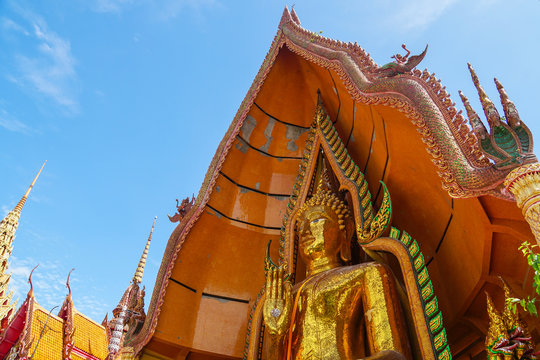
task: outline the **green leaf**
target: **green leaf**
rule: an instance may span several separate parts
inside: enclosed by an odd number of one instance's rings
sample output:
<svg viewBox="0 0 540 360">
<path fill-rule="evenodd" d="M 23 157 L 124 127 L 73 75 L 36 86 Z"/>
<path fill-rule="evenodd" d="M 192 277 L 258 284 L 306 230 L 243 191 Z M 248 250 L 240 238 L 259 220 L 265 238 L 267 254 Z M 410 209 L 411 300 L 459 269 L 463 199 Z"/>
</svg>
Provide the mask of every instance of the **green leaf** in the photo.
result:
<svg viewBox="0 0 540 360">
<path fill-rule="evenodd" d="M 529 313 L 533 315 L 538 316 L 536 305 L 532 302 L 528 302 L 526 308 Z"/>
</svg>

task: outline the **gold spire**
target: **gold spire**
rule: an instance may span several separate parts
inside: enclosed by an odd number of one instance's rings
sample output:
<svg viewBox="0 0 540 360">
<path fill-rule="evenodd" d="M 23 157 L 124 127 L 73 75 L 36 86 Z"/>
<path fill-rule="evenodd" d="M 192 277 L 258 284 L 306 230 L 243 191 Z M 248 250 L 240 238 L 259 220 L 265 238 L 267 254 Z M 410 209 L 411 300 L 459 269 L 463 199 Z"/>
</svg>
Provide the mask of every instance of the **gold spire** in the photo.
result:
<svg viewBox="0 0 540 360">
<path fill-rule="evenodd" d="M 46 160 L 26 192 L 14 209 L 8 213 L 8 214 L 0 223 L 0 249 L 2 249 L 0 259 L 0 275 L 4 274 L 7 267 L 7 262 L 12 250 L 12 243 L 15 237 L 15 232 L 18 226 L 18 222 L 20 217 L 21 211 L 27 199 L 30 192 L 42 170 L 46 162 Z"/>
<path fill-rule="evenodd" d="M 519 314 L 512 312 L 508 306 L 505 306 L 502 315 L 505 325 L 506 329 L 510 332 L 514 331 L 518 326 L 522 332 L 523 331 L 525 337 L 529 335 L 525 325 L 521 320 Z M 504 279 L 500 277 L 503 285 L 505 300 L 505 305 L 506 305 L 507 299 L 514 297 L 511 293 L 511 291 L 508 285 Z"/>
<path fill-rule="evenodd" d="M 150 244 L 157 216 L 156 217 L 155 215 L 153 224 L 146 245 L 142 254 L 137 268 L 133 278 L 132 281 L 135 284 L 141 284 L 145 266 L 145 265 Z"/>
<path fill-rule="evenodd" d="M 15 304 L 11 302 L 11 294 L 7 292 L 10 279 L 10 274 L 6 274 L 9 258 L 12 252 L 13 242 L 20 217 L 21 211 L 27 199 L 30 192 L 42 170 L 46 162 L 46 160 L 24 195 L 12 211 L 7 214 L 5 218 L 0 221 L 0 303 L 0 322 L 6 317 L 13 313 L 13 311 Z"/>
<path fill-rule="evenodd" d="M 486 291 L 487 306 L 487 310 L 489 318 L 489 325 L 488 332 L 486 338 L 486 344 L 488 347 L 492 345 L 498 341 L 501 336 L 505 337 L 507 332 L 506 331 L 503 320 L 501 316 L 494 306 L 491 298 Z"/>
<path fill-rule="evenodd" d="M 481 140 L 489 137 L 489 133 L 482 122 L 479 116 L 472 107 L 467 97 L 459 90 L 459 94 L 465 107 L 469 121 L 471 125 L 474 132 Z"/>
<path fill-rule="evenodd" d="M 47 161 L 45 161 L 37 174 L 26 192 L 14 209 L 14 211 L 18 211 L 20 213 L 25 203 L 30 192 L 37 180 L 41 172 Z"/>
<path fill-rule="evenodd" d="M 480 83 L 477 75 L 476 75 L 475 71 L 470 63 L 468 63 L 468 67 L 475 86 L 479 95 L 485 115 L 488 120 L 490 127 L 496 126 L 500 126 L 500 117 L 496 108 L 493 102 L 489 98 Z"/>
<path fill-rule="evenodd" d="M 494 81 L 499 92 L 501 101 L 506 118 L 510 126 L 515 127 L 520 125 L 521 121 L 519 114 L 515 105 L 509 98 L 504 88 L 497 78 L 494 78 Z"/>
</svg>

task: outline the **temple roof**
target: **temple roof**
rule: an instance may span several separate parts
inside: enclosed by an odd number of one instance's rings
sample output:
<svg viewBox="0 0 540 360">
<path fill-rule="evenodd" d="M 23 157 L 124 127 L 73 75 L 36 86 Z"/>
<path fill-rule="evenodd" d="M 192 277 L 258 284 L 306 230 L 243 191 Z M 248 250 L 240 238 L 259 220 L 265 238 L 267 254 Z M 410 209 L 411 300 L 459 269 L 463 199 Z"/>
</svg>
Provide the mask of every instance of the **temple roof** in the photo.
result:
<svg viewBox="0 0 540 360">
<path fill-rule="evenodd" d="M 517 289 L 531 284 L 525 279 L 526 263 L 517 250 L 519 242 L 533 238 L 527 224 L 501 183 L 509 170 L 495 168 L 479 149 L 477 139 L 438 80 L 427 71 L 416 70 L 390 78 L 377 77 L 377 66 L 360 46 L 328 39 L 302 28 L 295 12 L 286 8 L 274 40 L 260 70 L 216 152 L 194 204 L 171 235 L 159 271 L 145 323 L 141 332 L 131 343 L 137 350 L 172 357 L 188 352 L 241 357 L 251 308 L 264 284 L 263 262 L 266 245 L 272 239 L 271 253 L 276 258 L 281 226 L 317 103 L 317 91 L 350 155 L 366 176 L 375 207 L 379 205 L 382 197 L 380 179 L 385 182 L 391 194 L 394 214 L 392 225 L 405 230 L 416 238 L 424 255 L 444 317 L 453 356 L 480 356 L 487 327 L 484 290 L 495 293 L 495 302 L 503 300 L 496 276 L 502 275 Z"/>
<path fill-rule="evenodd" d="M 45 309 L 36 301 L 31 284 L 27 297 L 16 313 L 0 338 L 0 359 L 12 351 L 18 351 L 21 356 L 30 357 L 35 360 L 61 359 L 65 357 L 66 346 L 71 345 L 71 359 L 97 359 L 104 360 L 107 355 L 107 334 L 105 328 L 76 310 L 71 299 L 71 292 L 70 290 L 57 316 L 50 310 Z"/>
</svg>

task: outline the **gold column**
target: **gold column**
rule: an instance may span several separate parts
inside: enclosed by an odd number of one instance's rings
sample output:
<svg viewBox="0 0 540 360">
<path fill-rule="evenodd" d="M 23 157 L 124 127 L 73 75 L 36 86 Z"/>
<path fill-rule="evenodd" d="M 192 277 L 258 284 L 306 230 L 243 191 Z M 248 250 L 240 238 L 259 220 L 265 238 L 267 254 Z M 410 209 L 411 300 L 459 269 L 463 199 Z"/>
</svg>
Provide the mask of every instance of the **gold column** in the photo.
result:
<svg viewBox="0 0 540 360">
<path fill-rule="evenodd" d="M 540 163 L 531 163 L 515 169 L 508 174 L 504 182 L 505 187 L 515 196 L 518 205 L 522 210 L 525 219 L 529 224 L 538 244 L 540 245 Z"/>
</svg>

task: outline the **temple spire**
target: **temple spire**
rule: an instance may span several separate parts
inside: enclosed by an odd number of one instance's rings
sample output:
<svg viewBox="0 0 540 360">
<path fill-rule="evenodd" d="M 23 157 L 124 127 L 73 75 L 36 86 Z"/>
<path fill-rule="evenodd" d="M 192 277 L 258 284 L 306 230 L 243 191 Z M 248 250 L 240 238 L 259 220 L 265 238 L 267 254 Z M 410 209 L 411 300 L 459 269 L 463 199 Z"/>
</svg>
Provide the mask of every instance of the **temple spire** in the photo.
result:
<svg viewBox="0 0 540 360">
<path fill-rule="evenodd" d="M 45 162 L 39 171 L 26 192 L 13 210 L 8 213 L 0 222 L 0 332 L 3 331 L 4 325 L 14 312 L 14 308 L 15 304 L 11 303 L 11 293 L 9 293 L 8 288 L 10 277 L 6 272 L 8 265 L 8 261 L 12 252 L 13 245 L 13 241 L 15 237 L 15 233 L 18 227 L 21 211 L 28 197 L 31 190 L 35 184 L 46 162 Z"/>
<path fill-rule="evenodd" d="M 109 340 L 107 360 L 111 360 L 116 359 L 123 347 L 126 338 L 131 338 L 137 334 L 140 329 L 140 325 L 145 322 L 146 315 L 144 311 L 144 301 L 145 291 L 140 289 L 139 284 L 141 283 L 147 258 L 149 248 L 157 216 L 154 219 L 150 233 L 131 283 L 125 291 L 117 306 L 113 311 L 113 318 L 107 324 L 108 331 L 111 331 Z"/>
<path fill-rule="evenodd" d="M 142 282 L 142 279 L 146 262 L 150 244 L 152 237 L 157 216 L 155 216 L 151 230 L 145 247 L 132 280 L 132 283 L 139 284 Z"/>
<path fill-rule="evenodd" d="M 28 189 L 19 202 L 14 209 L 14 211 L 18 211 L 20 213 L 31 191 L 37 180 L 47 161 L 45 161 L 30 185 Z"/>
<path fill-rule="evenodd" d="M 0 275 L 4 275 L 8 265 L 8 259 L 11 254 L 12 248 L 12 243 L 15 237 L 15 232 L 17 228 L 21 212 L 30 192 L 37 180 L 46 162 L 46 160 L 34 179 L 26 192 L 13 210 L 9 212 L 7 216 L 0 221 Z M 2 295 L 0 292 L 0 298 Z"/>
</svg>

